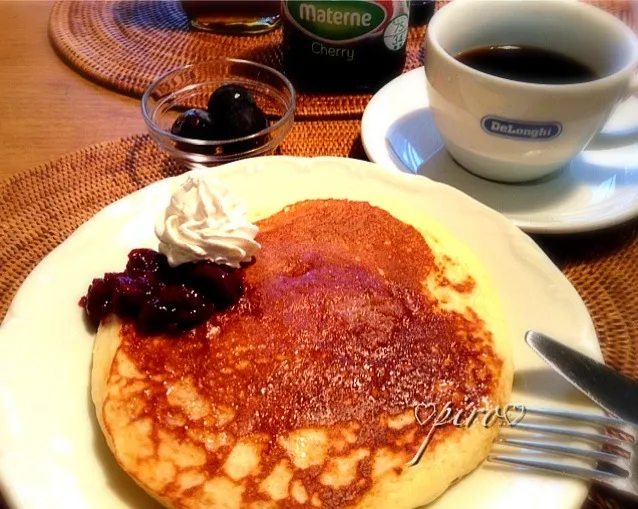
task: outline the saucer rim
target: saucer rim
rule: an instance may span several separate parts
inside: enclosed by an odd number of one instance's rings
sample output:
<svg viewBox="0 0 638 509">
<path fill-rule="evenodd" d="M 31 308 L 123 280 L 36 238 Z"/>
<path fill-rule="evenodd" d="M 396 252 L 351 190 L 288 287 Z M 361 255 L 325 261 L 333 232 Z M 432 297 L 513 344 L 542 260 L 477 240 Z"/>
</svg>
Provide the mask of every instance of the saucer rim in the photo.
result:
<svg viewBox="0 0 638 509">
<path fill-rule="evenodd" d="M 451 185 L 444 182 L 437 181 L 425 175 L 413 173 L 399 158 L 386 148 L 387 142 L 387 134 L 392 123 L 388 124 L 385 128 L 381 128 L 374 110 L 379 102 L 385 99 L 390 88 L 397 87 L 397 83 L 410 82 L 415 76 L 420 74 L 425 78 L 424 65 L 396 77 L 376 92 L 368 103 L 363 114 L 361 124 L 361 139 L 363 148 L 369 160 L 389 170 L 416 175 L 436 182 Z M 638 217 L 638 199 L 634 206 L 626 208 L 620 213 L 595 219 L 561 222 L 549 219 L 544 221 L 536 219 L 526 219 L 517 214 L 509 214 L 496 209 L 492 209 L 504 216 L 526 233 L 535 234 L 576 234 L 597 231 L 621 225 Z M 491 182 L 473 174 L 473 178 L 484 180 L 493 184 L 506 185 L 506 183 Z M 378 132 L 383 129 L 383 140 L 371 133 Z M 425 89 L 426 105 L 430 105 Z M 462 168 L 455 160 L 454 164 Z M 392 122 L 396 121 L 398 117 L 394 117 Z"/>
</svg>

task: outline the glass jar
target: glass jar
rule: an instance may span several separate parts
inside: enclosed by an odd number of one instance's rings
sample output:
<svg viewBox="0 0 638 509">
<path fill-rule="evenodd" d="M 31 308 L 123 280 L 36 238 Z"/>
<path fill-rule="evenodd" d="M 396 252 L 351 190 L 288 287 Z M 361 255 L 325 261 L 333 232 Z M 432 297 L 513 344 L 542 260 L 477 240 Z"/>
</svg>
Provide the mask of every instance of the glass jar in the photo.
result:
<svg viewBox="0 0 638 509">
<path fill-rule="evenodd" d="M 282 5 L 285 70 L 299 89 L 311 91 L 374 91 L 401 73 L 405 62 L 410 9 L 408 0 L 283 0 Z"/>
<path fill-rule="evenodd" d="M 192 26 L 198 29 L 220 33 L 239 34 L 255 34 L 268 32 L 279 26 L 281 19 L 281 5 L 279 0 L 205 0 L 182 0 L 181 5 Z"/>
<path fill-rule="evenodd" d="M 434 13 L 435 12 L 436 4 L 435 0 L 410 0 L 410 26 L 420 26 L 428 24 Z"/>
</svg>

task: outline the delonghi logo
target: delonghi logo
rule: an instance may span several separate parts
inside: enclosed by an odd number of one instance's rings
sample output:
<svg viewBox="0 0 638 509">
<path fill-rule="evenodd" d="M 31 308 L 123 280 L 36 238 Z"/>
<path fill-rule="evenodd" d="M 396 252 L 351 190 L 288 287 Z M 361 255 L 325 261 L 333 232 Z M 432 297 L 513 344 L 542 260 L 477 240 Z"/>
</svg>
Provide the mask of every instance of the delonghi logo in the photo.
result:
<svg viewBox="0 0 638 509">
<path fill-rule="evenodd" d="M 545 141 L 554 139 L 558 137 L 562 131 L 562 125 L 557 122 L 530 122 L 506 119 L 497 117 L 486 116 L 482 119 L 481 124 L 484 130 L 489 134 L 510 138 L 529 140 Z"/>
<path fill-rule="evenodd" d="M 286 5 L 290 15 L 298 25 L 310 33 L 326 40 L 337 41 L 350 41 L 361 37 L 375 30 L 385 21 L 386 15 L 385 9 L 376 4 L 357 0 L 308 0 L 304 1 L 287 1 Z"/>
</svg>

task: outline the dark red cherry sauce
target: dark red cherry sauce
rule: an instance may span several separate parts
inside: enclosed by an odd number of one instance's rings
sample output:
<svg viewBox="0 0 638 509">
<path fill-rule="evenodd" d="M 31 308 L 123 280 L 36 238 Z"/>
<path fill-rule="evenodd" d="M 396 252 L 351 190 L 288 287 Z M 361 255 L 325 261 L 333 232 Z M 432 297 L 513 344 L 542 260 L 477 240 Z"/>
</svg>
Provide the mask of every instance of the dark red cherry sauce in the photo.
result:
<svg viewBox="0 0 638 509">
<path fill-rule="evenodd" d="M 84 308 L 91 323 L 96 326 L 111 313 L 127 321 L 132 321 L 138 331 L 143 334 L 180 334 L 208 320 L 215 311 L 224 309 L 237 302 L 243 293 L 242 270 L 216 264 L 210 261 L 188 263 L 171 268 L 165 256 L 151 249 L 135 249 L 130 252 L 125 270 L 119 273 L 107 273 L 101 278 L 94 279 L 88 289 L 87 294 L 80 299 L 79 305 Z"/>
</svg>

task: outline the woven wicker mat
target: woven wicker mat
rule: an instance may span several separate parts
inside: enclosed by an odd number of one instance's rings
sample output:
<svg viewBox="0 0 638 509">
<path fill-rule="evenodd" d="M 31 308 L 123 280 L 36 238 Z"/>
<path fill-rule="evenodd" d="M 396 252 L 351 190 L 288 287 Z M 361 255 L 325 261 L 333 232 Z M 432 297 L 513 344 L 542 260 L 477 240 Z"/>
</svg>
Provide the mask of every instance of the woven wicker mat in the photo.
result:
<svg viewBox="0 0 638 509">
<path fill-rule="evenodd" d="M 105 86 L 126 94 L 140 97 L 153 80 L 164 73 L 179 66 L 222 56 L 248 59 L 281 69 L 282 59 L 280 47 L 281 31 L 277 30 L 263 36 L 243 37 L 211 34 L 192 30 L 178 2 L 174 1 L 139 0 L 95 1 L 60 0 L 52 8 L 49 23 L 49 37 L 58 54 L 77 71 Z M 315 117 L 352 118 L 361 115 L 371 96 L 366 94 L 337 96 L 329 95 L 300 95 L 296 112 L 299 118 Z M 423 60 L 422 44 L 425 32 L 425 28 L 412 28 L 409 35 L 406 71 L 420 66 Z M 592 3 L 619 16 L 629 12 L 629 0 L 588 0 Z"/>
<path fill-rule="evenodd" d="M 261 63 L 282 70 L 281 29 L 259 36 L 233 36 L 212 34 L 192 29 L 178 2 L 149 0 L 97 1 L 61 0 L 54 5 L 49 19 L 49 37 L 58 54 L 79 72 L 105 86 L 126 94 L 140 97 L 153 80 L 167 71 L 186 64 L 221 57 L 241 58 Z M 300 94 L 295 115 L 299 117 L 330 117 L 335 118 L 361 115 L 371 96 L 366 93 L 340 96 Z M 418 67 L 422 61 L 422 46 L 425 28 L 411 29 L 409 36 L 406 70 Z"/>
<path fill-rule="evenodd" d="M 147 136 L 135 136 L 118 141 L 105 143 L 87 148 L 35 169 L 15 176 L 0 184 L 0 318 L 2 318 L 12 297 L 24 279 L 41 258 L 60 243 L 81 224 L 109 203 L 159 179 L 181 173 L 182 169 L 156 148 Z M 612 366 L 638 379 L 638 267 L 638 221 L 597 234 L 578 236 L 536 238 L 571 281 L 584 299 L 594 319 L 606 361 Z M 291 155 L 333 155 L 365 158 L 358 135 L 360 123 L 348 120 L 327 122 L 298 122 L 278 152 Z M 630 507 L 636 506 L 596 487 L 592 491 L 584 507 L 588 509 Z"/>
</svg>

